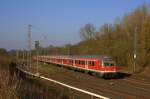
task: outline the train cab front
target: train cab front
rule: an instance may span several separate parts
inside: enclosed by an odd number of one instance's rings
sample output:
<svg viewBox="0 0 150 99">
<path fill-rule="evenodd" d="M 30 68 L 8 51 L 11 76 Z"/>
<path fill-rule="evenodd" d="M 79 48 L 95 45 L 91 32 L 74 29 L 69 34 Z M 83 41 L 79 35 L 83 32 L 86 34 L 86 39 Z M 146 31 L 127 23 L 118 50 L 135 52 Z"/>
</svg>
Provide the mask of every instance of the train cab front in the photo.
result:
<svg viewBox="0 0 150 99">
<path fill-rule="evenodd" d="M 115 77 L 117 73 L 116 62 L 112 60 L 104 60 L 102 63 L 102 69 L 103 77 L 106 78 L 114 78 Z"/>
</svg>

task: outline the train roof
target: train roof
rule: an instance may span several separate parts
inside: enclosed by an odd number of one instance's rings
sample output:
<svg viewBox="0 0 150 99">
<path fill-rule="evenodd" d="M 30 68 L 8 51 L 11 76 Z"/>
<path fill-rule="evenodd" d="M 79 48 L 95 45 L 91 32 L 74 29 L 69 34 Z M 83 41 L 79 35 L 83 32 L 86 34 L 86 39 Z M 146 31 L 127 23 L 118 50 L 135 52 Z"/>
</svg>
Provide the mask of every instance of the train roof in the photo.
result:
<svg viewBox="0 0 150 99">
<path fill-rule="evenodd" d="M 112 57 L 107 55 L 55 55 L 52 57 L 56 57 L 60 58 L 58 57 L 63 58 L 61 57 L 68 58 L 95 58 L 103 60 L 112 60 Z M 51 55 L 50 54 L 50 56 L 51 56 Z"/>
</svg>

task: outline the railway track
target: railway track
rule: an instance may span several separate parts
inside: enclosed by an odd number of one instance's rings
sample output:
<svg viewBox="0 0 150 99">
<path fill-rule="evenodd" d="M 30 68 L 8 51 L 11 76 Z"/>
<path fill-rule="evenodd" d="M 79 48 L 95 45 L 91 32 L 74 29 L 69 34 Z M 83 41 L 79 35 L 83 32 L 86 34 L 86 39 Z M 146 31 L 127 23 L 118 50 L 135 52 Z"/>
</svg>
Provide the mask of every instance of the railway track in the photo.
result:
<svg viewBox="0 0 150 99">
<path fill-rule="evenodd" d="M 150 81 L 148 82 L 143 81 L 131 78 L 127 79 L 124 79 L 124 81 L 129 82 L 131 83 L 140 85 L 145 86 L 150 88 Z"/>
<path fill-rule="evenodd" d="M 124 97 L 125 98 L 129 98 L 127 99 L 131 98 L 134 99 L 132 98 L 136 98 L 135 95 L 125 92 L 119 90 L 115 91 L 110 88 L 110 85 L 107 84 L 107 85 L 103 83 L 102 84 L 98 84 L 93 82 L 91 84 L 91 82 L 87 84 L 89 85 L 85 84 L 85 81 L 79 81 L 81 82 L 78 81 L 74 82 L 74 81 L 70 79 L 66 79 L 65 82 L 67 82 L 69 84 L 73 84 L 74 86 L 79 85 L 78 87 L 82 87 L 81 86 L 85 88 L 88 86 L 87 90 L 93 91 L 98 93 L 101 94 L 105 94 L 111 96 L 109 97 L 114 97 L 115 99 L 118 98 Z"/>
<path fill-rule="evenodd" d="M 135 80 L 138 82 L 150 84 L 150 77 L 143 76 L 139 75 L 133 75 L 132 77 L 128 77 L 130 78 L 128 79 Z"/>
<path fill-rule="evenodd" d="M 95 90 L 97 88 L 101 88 L 105 87 L 105 89 L 110 87 L 117 84 L 115 83 L 119 80 L 112 80 L 111 82 L 109 81 L 106 85 L 106 81 L 96 82 L 94 81 L 89 83 L 91 84 L 88 85 L 95 86 L 96 86 Z M 139 89 L 143 91 L 141 92 L 143 92 L 147 93 L 145 92 L 150 93 L 150 88 L 147 88 L 147 86 L 142 87 L 144 86 L 138 86 L 134 84 L 133 84 L 129 81 L 127 82 L 124 78 L 121 82 L 120 80 L 120 87 L 121 85 L 124 86 L 127 84 L 125 83 L 129 83 L 129 85 L 125 87 L 132 86 L 130 87 L 135 88 L 139 90 Z M 68 79 L 68 80 L 64 82 L 75 81 L 80 81 L 79 84 L 85 83 L 85 81 L 82 81 L 81 78 L 77 79 L 70 77 L 70 78 L 66 75 L 65 74 L 65 78 L 62 79 Z M 129 95 L 131 96 L 135 95 L 140 97 L 141 96 L 134 94 Z M 125 93 L 131 94 L 127 91 L 126 92 L 122 92 Z M 117 93 L 121 93 L 119 89 L 119 92 Z M 117 95 L 119 94 L 114 94 Z"/>
<path fill-rule="evenodd" d="M 88 86 L 88 90 L 95 91 L 96 92 L 100 92 L 111 94 L 110 96 L 112 97 L 115 96 L 119 96 L 120 99 L 121 97 L 128 98 L 133 98 L 131 99 L 139 97 L 143 98 L 147 98 L 145 96 L 141 96 L 141 95 L 134 93 L 129 92 L 131 91 L 125 90 L 127 91 L 118 89 L 111 88 L 112 85 L 111 85 L 107 83 L 108 84 L 103 83 L 99 83 L 99 84 L 96 82 L 90 82 L 86 84 L 85 85 L 85 81 L 81 80 L 77 81 L 79 80 L 76 81 L 72 78 L 66 78 L 68 77 L 62 79 L 62 81 L 66 82 L 64 83 L 73 84 L 75 87 L 77 85 L 81 85 L 77 87 L 81 87 L 81 86 L 85 88 Z M 135 88 L 132 86 L 131 86 L 131 87 Z M 149 93 L 148 91 L 147 93 Z M 101 94 L 103 93 L 99 93 Z M 116 99 L 116 97 L 114 98 Z M 144 91 L 145 93 L 145 90 Z"/>
<path fill-rule="evenodd" d="M 150 93 L 150 79 L 146 79 L 142 78 L 140 80 L 138 76 L 134 76 L 130 77 L 122 80 L 125 82 L 129 83 L 137 88 L 142 90 L 149 91 Z M 143 81 L 143 79 L 144 79 L 144 80 Z"/>
<path fill-rule="evenodd" d="M 61 68 L 61 69 L 65 69 L 61 71 L 58 72 L 61 74 L 54 74 L 46 72 L 42 70 L 40 70 L 40 74 L 46 76 L 46 77 L 54 79 L 70 85 L 83 89 L 85 89 L 92 92 L 103 95 L 116 99 L 124 98 L 127 99 L 136 99 L 138 98 L 143 99 L 141 98 L 148 99 L 149 97 L 150 89 L 147 84 L 146 85 L 140 84 L 142 83 L 146 81 L 147 81 L 148 84 L 148 80 L 145 79 L 144 81 L 139 79 L 139 78 L 134 77 L 130 77 L 123 79 L 116 79 L 108 80 L 100 79 L 97 77 L 89 76 L 89 75 L 76 72 L 74 74 L 70 73 L 75 71 L 66 70 L 68 69 Z M 60 67 L 53 66 L 53 68 L 60 68 Z M 68 71 L 70 72 L 67 72 Z"/>
</svg>

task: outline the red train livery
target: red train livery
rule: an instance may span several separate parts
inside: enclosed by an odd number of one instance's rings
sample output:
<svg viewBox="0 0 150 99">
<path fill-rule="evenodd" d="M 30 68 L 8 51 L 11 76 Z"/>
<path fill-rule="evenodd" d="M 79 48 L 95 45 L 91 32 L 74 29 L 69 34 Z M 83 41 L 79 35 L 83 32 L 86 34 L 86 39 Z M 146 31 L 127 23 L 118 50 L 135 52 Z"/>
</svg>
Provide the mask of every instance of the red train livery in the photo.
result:
<svg viewBox="0 0 150 99">
<path fill-rule="evenodd" d="M 34 56 L 33 59 L 36 60 L 43 62 L 56 64 L 59 65 L 70 67 L 77 69 L 79 69 L 91 72 L 95 72 L 99 74 L 104 77 L 110 77 L 114 76 L 117 72 L 116 65 L 116 63 L 111 57 L 107 56 L 102 55 L 104 56 L 91 55 L 93 56 L 89 55 L 71 55 L 67 56 L 69 55 L 65 55 L 63 56 Z"/>
</svg>

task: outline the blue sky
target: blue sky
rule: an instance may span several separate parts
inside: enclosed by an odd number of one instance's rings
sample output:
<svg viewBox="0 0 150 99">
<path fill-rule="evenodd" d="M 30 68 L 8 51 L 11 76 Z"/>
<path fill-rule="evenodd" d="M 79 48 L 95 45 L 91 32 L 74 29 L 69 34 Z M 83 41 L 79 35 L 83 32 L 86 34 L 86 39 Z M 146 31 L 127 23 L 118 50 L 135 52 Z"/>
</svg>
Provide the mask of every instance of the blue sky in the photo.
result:
<svg viewBox="0 0 150 99">
<path fill-rule="evenodd" d="M 10 49 L 14 49 L 27 48 L 27 27 L 29 23 L 33 26 L 32 31 L 32 43 L 34 46 L 34 41 L 39 39 L 42 45 L 43 46 L 47 46 L 51 44 L 54 45 L 60 46 L 68 43 L 72 43 L 72 44 L 76 43 L 80 41 L 79 32 L 80 28 L 84 26 L 87 23 L 93 23 L 97 29 L 103 24 L 106 23 L 112 23 L 118 18 L 122 17 L 124 14 L 129 13 L 139 6 L 145 3 L 149 3 L 150 1 L 148 0 L 0 0 L 0 47 L 3 48 Z"/>
</svg>

